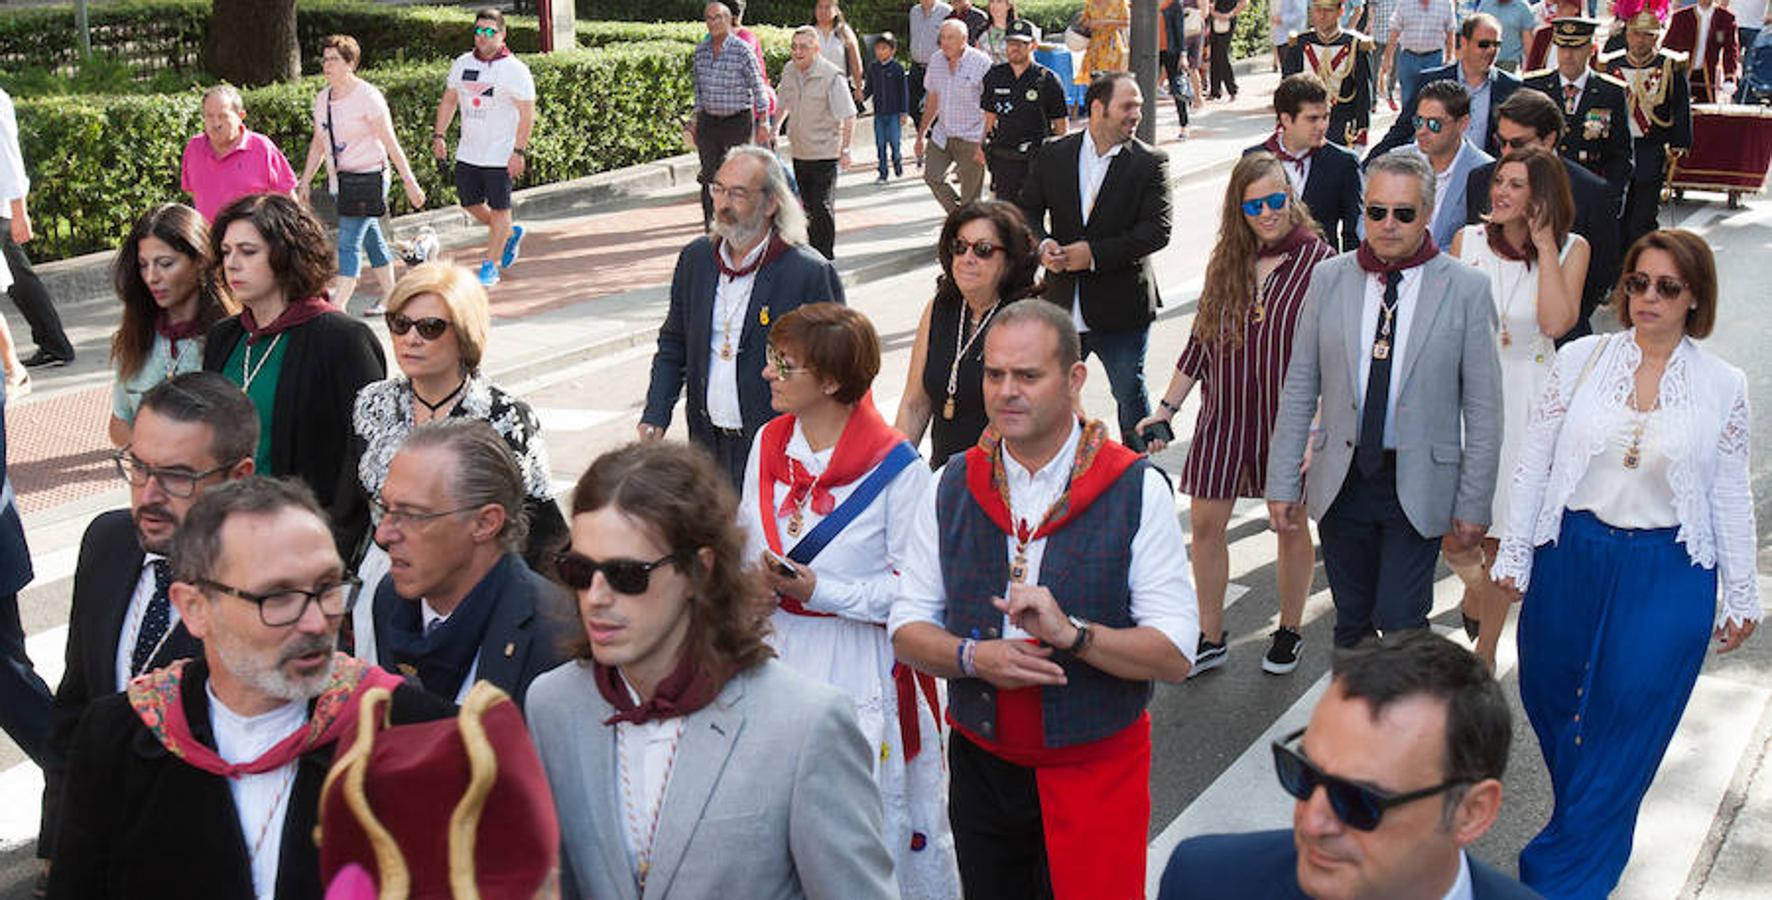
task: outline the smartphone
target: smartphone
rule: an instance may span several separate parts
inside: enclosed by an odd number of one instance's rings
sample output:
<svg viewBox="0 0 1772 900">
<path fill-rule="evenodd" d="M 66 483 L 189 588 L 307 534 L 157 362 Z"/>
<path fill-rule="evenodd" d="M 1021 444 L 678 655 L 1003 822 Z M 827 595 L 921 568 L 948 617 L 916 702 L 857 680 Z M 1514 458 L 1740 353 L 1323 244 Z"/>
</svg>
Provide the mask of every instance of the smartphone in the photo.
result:
<svg viewBox="0 0 1772 900">
<path fill-rule="evenodd" d="M 1173 430 L 1169 422 L 1159 420 L 1146 427 L 1141 433 L 1141 437 L 1146 444 L 1161 441 L 1165 443 L 1173 443 L 1175 439 Z"/>
<path fill-rule="evenodd" d="M 764 549 L 764 555 L 771 569 L 783 578 L 797 578 L 800 573 L 794 565 L 783 557 L 770 550 Z"/>
</svg>

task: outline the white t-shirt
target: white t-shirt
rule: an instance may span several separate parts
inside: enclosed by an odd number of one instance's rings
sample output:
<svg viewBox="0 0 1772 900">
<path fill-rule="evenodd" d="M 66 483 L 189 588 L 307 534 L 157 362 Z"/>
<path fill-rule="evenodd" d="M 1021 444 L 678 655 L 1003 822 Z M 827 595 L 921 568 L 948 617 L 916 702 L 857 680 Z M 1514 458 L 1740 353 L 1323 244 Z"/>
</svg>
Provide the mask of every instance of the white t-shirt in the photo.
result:
<svg viewBox="0 0 1772 900">
<path fill-rule="evenodd" d="M 457 92 L 462 123 L 456 157 L 458 161 L 484 167 L 504 167 L 514 148 L 519 116 L 514 101 L 534 102 L 536 94 L 533 78 L 528 68 L 514 55 L 506 55 L 491 61 L 481 60 L 470 51 L 457 58 L 448 74 L 447 87 Z"/>
</svg>

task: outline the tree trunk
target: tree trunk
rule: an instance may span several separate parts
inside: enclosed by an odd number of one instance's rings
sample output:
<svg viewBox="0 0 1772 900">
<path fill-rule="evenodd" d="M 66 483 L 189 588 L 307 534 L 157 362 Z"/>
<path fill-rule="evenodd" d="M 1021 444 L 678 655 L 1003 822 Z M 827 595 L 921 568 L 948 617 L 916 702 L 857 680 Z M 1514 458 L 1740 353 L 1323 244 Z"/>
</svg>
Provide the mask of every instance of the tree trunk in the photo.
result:
<svg viewBox="0 0 1772 900">
<path fill-rule="evenodd" d="M 239 86 L 253 86 L 296 79 L 301 72 L 296 26 L 296 0 L 213 0 L 212 12 L 205 37 L 204 68 L 209 74 Z"/>
</svg>

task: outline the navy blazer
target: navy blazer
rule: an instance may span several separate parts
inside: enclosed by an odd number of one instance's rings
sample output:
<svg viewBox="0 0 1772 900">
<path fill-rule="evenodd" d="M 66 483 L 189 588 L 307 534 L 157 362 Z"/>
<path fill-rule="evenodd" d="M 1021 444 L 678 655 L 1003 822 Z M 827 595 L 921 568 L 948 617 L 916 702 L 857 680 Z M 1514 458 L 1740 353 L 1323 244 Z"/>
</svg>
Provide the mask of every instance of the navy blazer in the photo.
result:
<svg viewBox="0 0 1772 900">
<path fill-rule="evenodd" d="M 6 465 L 5 408 L 6 392 L 4 386 L 0 386 L 0 596 L 15 595 L 33 580 L 34 575 L 29 551 Z"/>
<path fill-rule="evenodd" d="M 1416 113 L 1420 86 L 1439 80 L 1456 80 L 1463 84 L 1458 61 L 1446 65 L 1422 71 L 1418 78 L 1416 92 L 1409 96 L 1391 127 L 1382 140 L 1372 147 L 1365 158 L 1366 163 L 1397 147 L 1413 143 L 1414 139 L 1413 117 Z M 1494 136 L 1498 117 L 1496 110 L 1513 92 L 1524 86 L 1521 77 L 1495 67 L 1493 80 L 1489 92 L 1489 110 L 1486 131 L 1480 142 L 1467 135 L 1467 140 L 1485 152 L 1494 155 L 1496 145 Z"/>
<path fill-rule="evenodd" d="M 1261 832 L 1204 836 L 1186 840 L 1176 847 L 1167 865 L 1161 883 L 1159 900 L 1216 900 L 1225 895 L 1224 885 L 1235 884 L 1234 894 L 1243 900 L 1307 900 L 1297 883 L 1296 847 L 1291 829 Z M 1543 900 L 1538 893 L 1467 854 L 1475 900 Z"/>
<path fill-rule="evenodd" d="M 1361 239 L 1363 192 L 1363 176 L 1358 159 L 1351 150 L 1333 143 L 1326 143 L 1313 152 L 1306 182 L 1300 198 L 1320 227 L 1326 242 L 1343 252 L 1356 249 Z M 1244 149 L 1244 155 L 1268 149 L 1263 143 Z"/>
<path fill-rule="evenodd" d="M 715 431 L 706 409 L 710 347 L 714 329 L 714 297 L 719 275 L 711 238 L 705 235 L 689 243 L 680 254 L 672 278 L 668 313 L 659 330 L 642 423 L 668 429 L 677 398 L 687 387 L 686 412 L 691 442 L 711 446 Z M 825 301 L 845 303 L 844 287 L 833 264 L 805 246 L 795 246 L 757 271 L 748 309 L 739 318 L 736 365 L 741 416 L 747 439 L 776 414 L 771 405 L 768 386 L 760 374 L 765 362 L 768 324 L 800 305 Z"/>
</svg>

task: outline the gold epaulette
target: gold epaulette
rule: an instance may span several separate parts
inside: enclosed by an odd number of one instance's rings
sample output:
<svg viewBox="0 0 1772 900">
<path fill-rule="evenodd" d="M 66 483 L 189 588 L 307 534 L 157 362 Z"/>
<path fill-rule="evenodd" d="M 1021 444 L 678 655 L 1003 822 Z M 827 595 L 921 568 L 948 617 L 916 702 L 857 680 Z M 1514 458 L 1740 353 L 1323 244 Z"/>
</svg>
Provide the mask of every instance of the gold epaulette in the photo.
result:
<svg viewBox="0 0 1772 900">
<path fill-rule="evenodd" d="M 1368 35 L 1361 32 L 1350 29 L 1344 29 L 1345 33 L 1349 34 L 1353 39 L 1353 43 L 1356 49 L 1363 51 L 1372 51 L 1376 45 L 1374 39 Z"/>
<path fill-rule="evenodd" d="M 1591 75 L 1596 76 L 1603 81 L 1611 84 L 1617 87 L 1621 90 L 1628 90 L 1629 86 L 1627 82 L 1620 78 L 1605 72 L 1594 71 L 1590 70 Z"/>
<path fill-rule="evenodd" d="M 1609 53 L 1603 52 L 1597 55 L 1597 62 L 1602 66 L 1607 66 L 1617 61 L 1624 59 L 1628 52 L 1628 48 L 1623 48 Z"/>
<path fill-rule="evenodd" d="M 1543 77 L 1554 76 L 1557 72 L 1556 67 L 1550 67 L 1539 70 L 1523 73 L 1520 76 L 1523 82 L 1537 79 Z"/>
<path fill-rule="evenodd" d="M 1302 35 L 1302 32 L 1292 31 L 1286 45 L 1289 48 L 1293 48 L 1297 46 Z"/>
<path fill-rule="evenodd" d="M 1690 61 L 1689 53 L 1664 48 L 1660 48 L 1659 53 L 1667 59 L 1675 68 L 1683 70 L 1689 67 Z"/>
</svg>

